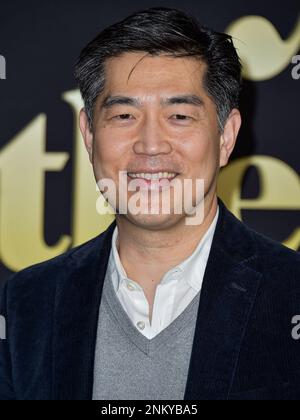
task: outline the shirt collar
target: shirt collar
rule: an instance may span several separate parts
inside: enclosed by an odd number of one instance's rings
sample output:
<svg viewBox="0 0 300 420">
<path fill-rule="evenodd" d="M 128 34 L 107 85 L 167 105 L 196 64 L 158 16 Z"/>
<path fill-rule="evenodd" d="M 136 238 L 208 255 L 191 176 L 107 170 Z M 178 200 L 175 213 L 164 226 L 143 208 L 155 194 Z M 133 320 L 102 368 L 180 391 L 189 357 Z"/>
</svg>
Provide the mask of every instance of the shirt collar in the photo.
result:
<svg viewBox="0 0 300 420">
<path fill-rule="evenodd" d="M 171 269 L 166 273 L 161 281 L 161 284 L 166 284 L 176 278 L 180 277 L 185 279 L 191 287 L 198 291 L 201 289 L 204 273 L 212 242 L 219 214 L 219 206 L 218 204 L 216 214 L 211 224 L 194 251 L 188 258 L 181 263 Z M 122 282 L 133 282 L 128 278 L 120 259 L 117 247 L 118 227 L 116 226 L 113 233 L 112 240 L 112 246 L 108 265 L 108 269 L 112 277 L 115 290 L 117 292 Z"/>
</svg>

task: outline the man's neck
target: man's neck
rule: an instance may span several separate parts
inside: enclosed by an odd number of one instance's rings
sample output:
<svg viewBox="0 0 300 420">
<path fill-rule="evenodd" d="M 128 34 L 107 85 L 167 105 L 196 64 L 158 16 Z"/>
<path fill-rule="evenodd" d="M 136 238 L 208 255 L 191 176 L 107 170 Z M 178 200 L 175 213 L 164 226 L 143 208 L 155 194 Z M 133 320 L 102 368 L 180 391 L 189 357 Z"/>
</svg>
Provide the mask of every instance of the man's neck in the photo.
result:
<svg viewBox="0 0 300 420">
<path fill-rule="evenodd" d="M 218 202 L 216 195 L 210 204 L 205 203 L 204 215 L 204 219 L 203 223 L 197 226 L 189 226 L 183 223 L 177 225 L 171 229 L 164 229 L 157 231 L 147 230 L 133 224 L 124 218 L 117 218 L 118 228 L 118 237 L 117 246 L 122 264 L 128 276 L 133 280 L 140 282 L 142 273 L 144 279 L 151 278 L 153 283 L 159 283 L 163 274 L 182 262 L 192 254 L 210 226 L 216 214 Z"/>
</svg>

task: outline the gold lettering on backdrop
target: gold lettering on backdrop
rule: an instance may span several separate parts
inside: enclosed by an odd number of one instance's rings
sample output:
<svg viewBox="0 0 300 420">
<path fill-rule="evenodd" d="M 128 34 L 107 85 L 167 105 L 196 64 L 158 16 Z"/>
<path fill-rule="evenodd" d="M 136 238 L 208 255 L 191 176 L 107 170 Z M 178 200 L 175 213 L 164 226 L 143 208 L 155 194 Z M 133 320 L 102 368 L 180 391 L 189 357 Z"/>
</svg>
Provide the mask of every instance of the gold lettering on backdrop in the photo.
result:
<svg viewBox="0 0 300 420">
<path fill-rule="evenodd" d="M 262 81 L 274 77 L 283 71 L 286 67 L 290 65 L 292 57 L 300 50 L 300 17 L 287 40 L 283 40 L 275 27 L 265 18 L 261 16 L 245 16 L 238 19 L 231 24 L 225 32 L 233 36 L 235 47 L 237 48 L 243 64 L 243 74 L 244 78 L 255 81 Z"/>
<path fill-rule="evenodd" d="M 27 266 L 53 257 L 63 252 L 70 246 L 71 238 L 63 235 L 55 246 L 48 246 L 44 240 L 44 205 L 45 171 L 61 171 L 64 167 L 69 158 L 67 153 L 45 152 L 46 118 L 45 114 L 40 114 L 8 143 L 0 152 L 0 192 L 1 196 L 0 205 L 0 260 L 7 267 L 13 271 L 17 271 Z"/>
<path fill-rule="evenodd" d="M 236 217 L 242 220 L 241 210 L 248 210 L 252 209 L 257 210 L 300 210 L 300 179 L 298 174 L 287 164 L 275 158 L 267 156 L 251 156 L 241 158 L 234 161 L 220 172 L 218 187 L 218 193 Z M 260 194 L 258 198 L 254 199 L 241 199 L 242 186 L 245 173 L 250 166 L 255 166 L 258 172 L 260 180 Z M 300 247 L 300 225 L 295 230 L 283 244 L 295 250 Z"/>
</svg>

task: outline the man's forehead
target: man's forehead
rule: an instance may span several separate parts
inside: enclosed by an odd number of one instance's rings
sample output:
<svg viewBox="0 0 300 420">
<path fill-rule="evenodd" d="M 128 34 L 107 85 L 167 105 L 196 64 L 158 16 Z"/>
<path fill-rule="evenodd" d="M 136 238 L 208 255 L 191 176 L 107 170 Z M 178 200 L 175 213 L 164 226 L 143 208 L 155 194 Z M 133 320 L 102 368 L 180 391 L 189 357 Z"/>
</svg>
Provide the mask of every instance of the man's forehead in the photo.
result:
<svg viewBox="0 0 300 420">
<path fill-rule="evenodd" d="M 171 57 L 162 55 L 152 56 L 144 52 L 139 53 L 124 53 L 117 57 L 112 57 L 108 59 L 105 74 L 105 84 L 102 93 L 98 96 L 97 101 L 101 109 L 106 109 L 110 108 L 115 104 L 124 104 L 138 106 L 148 103 L 167 105 L 180 103 L 180 98 L 185 96 L 189 98 L 183 98 L 181 103 L 188 103 L 201 106 L 208 100 L 207 93 L 202 82 L 206 64 L 194 58 Z M 141 72 L 135 74 L 136 77 L 128 77 L 134 73 L 135 65 L 142 63 L 141 59 L 146 60 L 146 56 L 155 61 L 148 61 L 148 66 L 149 71 L 154 73 L 145 72 L 145 66 L 141 68 Z M 171 66 L 165 66 L 166 71 L 157 73 L 165 62 L 165 58 L 168 64 L 170 59 L 173 59 Z M 174 73 L 174 64 L 179 62 L 173 60 L 180 60 L 181 63 L 180 70 Z M 193 67 L 186 68 L 191 63 Z M 135 97 L 138 101 L 133 101 Z M 154 67 L 153 63 L 157 63 Z"/>
<path fill-rule="evenodd" d="M 138 67 L 142 62 L 137 61 L 137 57 L 145 57 L 140 54 L 136 54 L 134 60 L 131 55 L 127 63 L 125 55 L 122 57 L 114 57 L 114 62 L 112 58 L 106 69 L 105 76 L 104 96 L 136 96 L 152 99 L 160 93 L 164 97 L 188 94 L 205 94 L 202 84 L 205 66 L 205 64 L 194 60 L 192 66 L 190 60 L 185 61 L 185 58 L 175 58 L 172 60 L 182 60 L 178 66 L 178 61 L 173 61 L 171 65 L 164 66 L 164 56 L 150 56 L 150 60 L 154 58 L 154 62 L 148 61 L 149 65 L 140 67 L 138 72 Z M 123 58 L 125 61 L 116 61 Z"/>
<path fill-rule="evenodd" d="M 195 72 L 198 74 L 206 70 L 206 63 L 198 57 L 176 57 L 164 54 L 153 55 L 143 52 L 130 52 L 128 53 L 124 53 L 118 56 L 108 58 L 105 63 L 106 73 L 106 77 L 112 76 L 116 76 L 125 80 L 130 78 L 134 71 L 139 70 L 141 75 L 145 71 L 149 74 L 153 73 L 154 78 L 157 71 L 162 76 L 165 72 L 165 75 L 170 75 L 179 73 L 192 74 Z"/>
</svg>

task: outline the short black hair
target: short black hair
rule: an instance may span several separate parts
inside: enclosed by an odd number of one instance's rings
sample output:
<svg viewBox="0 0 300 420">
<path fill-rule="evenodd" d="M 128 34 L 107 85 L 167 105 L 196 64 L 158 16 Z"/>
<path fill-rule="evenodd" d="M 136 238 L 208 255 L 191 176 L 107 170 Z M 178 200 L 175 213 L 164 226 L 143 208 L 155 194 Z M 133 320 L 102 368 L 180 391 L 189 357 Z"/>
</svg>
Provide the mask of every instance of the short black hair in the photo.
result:
<svg viewBox="0 0 300 420">
<path fill-rule="evenodd" d="M 178 9 L 163 7 L 155 7 L 135 12 L 123 20 L 108 27 L 99 33 L 81 52 L 75 66 L 75 77 L 82 96 L 90 127 L 92 127 L 93 112 L 96 99 L 103 92 L 105 85 L 105 63 L 108 58 L 119 56 L 124 53 L 135 52 L 145 52 L 151 55 L 166 55 L 176 57 L 195 57 L 200 59 L 208 65 L 203 81 L 205 89 L 216 105 L 220 131 L 223 131 L 225 124 L 230 113 L 233 108 L 238 108 L 242 81 L 241 74 L 241 63 L 230 35 L 214 31 L 200 24 L 197 19 Z"/>
</svg>

